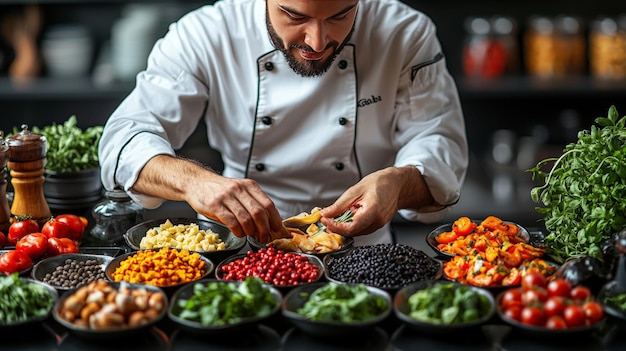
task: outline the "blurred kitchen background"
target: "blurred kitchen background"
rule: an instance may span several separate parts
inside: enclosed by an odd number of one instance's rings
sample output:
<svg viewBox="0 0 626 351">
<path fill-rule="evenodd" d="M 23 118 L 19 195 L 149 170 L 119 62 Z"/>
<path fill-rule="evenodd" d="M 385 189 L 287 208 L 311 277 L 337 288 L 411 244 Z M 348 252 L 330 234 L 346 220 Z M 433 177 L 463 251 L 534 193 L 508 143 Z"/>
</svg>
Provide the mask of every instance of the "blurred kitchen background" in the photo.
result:
<svg viewBox="0 0 626 351">
<path fill-rule="evenodd" d="M 492 214 L 530 226 L 540 219 L 529 196 L 533 183 L 527 170 L 543 158 L 560 155 L 563 145 L 576 140 L 578 130 L 589 128 L 596 116 L 606 116 L 609 106 L 615 105 L 622 116 L 626 114 L 626 2 L 610 0 L 585 1 L 579 0 L 522 1 L 417 0 L 404 2 L 431 15 L 437 26 L 450 71 L 456 78 L 465 113 L 471 153 L 470 168 L 460 202 L 448 218 L 464 215 L 481 218 Z M 76 114 L 81 127 L 104 124 L 108 116 L 133 87 L 135 74 L 144 68 L 147 55 L 155 40 L 164 34 L 169 24 L 188 11 L 213 1 L 171 0 L 134 1 L 114 0 L 0 0 L 0 129 L 8 133 L 23 123 L 33 127 L 59 123 Z M 206 134 L 202 125 L 179 153 L 219 169 L 221 162 L 217 154 L 206 148 Z M 184 207 L 172 207 L 186 212 Z"/>
</svg>

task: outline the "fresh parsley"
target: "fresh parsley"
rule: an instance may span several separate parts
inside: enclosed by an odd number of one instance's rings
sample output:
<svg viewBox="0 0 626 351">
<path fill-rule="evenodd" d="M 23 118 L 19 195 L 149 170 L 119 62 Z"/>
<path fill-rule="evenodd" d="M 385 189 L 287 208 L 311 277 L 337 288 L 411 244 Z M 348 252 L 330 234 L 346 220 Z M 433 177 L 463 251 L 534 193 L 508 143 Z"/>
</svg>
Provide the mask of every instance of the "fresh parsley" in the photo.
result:
<svg viewBox="0 0 626 351">
<path fill-rule="evenodd" d="M 590 129 L 579 131 L 577 142 L 566 145 L 560 157 L 544 159 L 526 172 L 532 173 L 532 180 L 539 179 L 543 184 L 530 190 L 533 202 L 541 204 L 545 207 L 536 207 L 536 211 L 544 215 L 544 221 L 548 234 L 545 238 L 545 245 L 553 259 L 561 263 L 570 258 L 590 256 L 602 259 L 601 242 L 623 229 L 626 223 L 626 115 L 620 119 L 615 106 L 610 106 L 607 117 L 597 117 L 594 122 L 599 126 L 592 125 Z M 549 172 L 544 171 L 544 165 L 553 164 Z"/>
</svg>

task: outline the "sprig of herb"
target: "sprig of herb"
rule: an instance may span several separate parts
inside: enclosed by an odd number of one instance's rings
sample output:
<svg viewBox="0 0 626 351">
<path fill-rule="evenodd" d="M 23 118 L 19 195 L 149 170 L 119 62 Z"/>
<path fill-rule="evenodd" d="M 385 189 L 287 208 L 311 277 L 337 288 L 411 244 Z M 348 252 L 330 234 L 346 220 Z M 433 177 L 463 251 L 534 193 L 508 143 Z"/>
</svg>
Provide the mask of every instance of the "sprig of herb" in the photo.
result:
<svg viewBox="0 0 626 351">
<path fill-rule="evenodd" d="M 545 238 L 545 245 L 554 259 L 559 262 L 575 257 L 590 256 L 602 259 L 601 242 L 623 229 L 626 224 L 626 142 L 626 115 L 620 119 L 615 106 L 610 106 L 607 117 L 599 117 L 594 121 L 599 127 L 592 125 L 590 129 L 579 131 L 577 142 L 566 145 L 561 156 L 557 158 L 548 158 L 541 161 L 534 167 L 528 170 L 532 175 L 533 180 L 537 179 L 545 183 L 531 189 L 531 198 L 536 203 L 540 203 L 545 207 L 536 207 L 536 211 L 544 215 L 544 221 L 548 234 Z M 542 168 L 551 163 L 553 164 L 549 172 L 545 172 Z"/>
<path fill-rule="evenodd" d="M 334 218 L 335 222 L 346 223 L 351 222 L 354 215 L 353 211 L 351 209 L 347 209 L 344 213 L 339 216 Z M 313 236 L 319 233 L 326 231 L 326 226 L 320 223 L 317 231 L 309 235 Z"/>
</svg>

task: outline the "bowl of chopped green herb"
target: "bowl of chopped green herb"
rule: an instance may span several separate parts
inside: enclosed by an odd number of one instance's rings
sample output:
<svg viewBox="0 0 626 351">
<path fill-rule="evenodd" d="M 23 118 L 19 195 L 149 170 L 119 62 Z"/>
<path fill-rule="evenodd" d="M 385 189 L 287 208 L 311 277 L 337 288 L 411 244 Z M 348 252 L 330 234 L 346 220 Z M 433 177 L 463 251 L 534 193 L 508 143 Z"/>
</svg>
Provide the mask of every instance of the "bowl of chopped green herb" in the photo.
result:
<svg viewBox="0 0 626 351">
<path fill-rule="evenodd" d="M 452 333 L 474 331 L 493 317 L 496 311 L 494 298 L 491 292 L 485 289 L 460 283 L 438 280 L 426 280 L 411 284 L 399 290 L 394 297 L 394 312 L 398 319 L 411 328 L 421 332 L 436 333 Z"/>
<path fill-rule="evenodd" d="M 617 280 L 612 280 L 604 285 L 598 294 L 597 300 L 603 304 L 604 310 L 611 318 L 621 324 L 626 324 L 626 290 L 622 290 L 619 288 L 619 284 Z"/>
<path fill-rule="evenodd" d="M 16 272 L 14 274 L 6 276 L 0 276 L 0 331 L 5 332 L 10 332 L 16 330 L 22 330 L 30 325 L 42 322 L 48 318 L 54 305 L 58 299 L 58 295 L 55 289 L 51 286 L 45 283 L 28 278 L 20 278 Z"/>
<path fill-rule="evenodd" d="M 243 281 L 222 281 L 214 279 L 203 279 L 180 288 L 172 297 L 167 316 L 182 329 L 193 334 L 204 335 L 231 333 L 245 331 L 255 327 L 263 321 L 273 316 L 279 311 L 282 294 L 275 288 L 263 282 L 259 277 L 248 277 Z"/>
<path fill-rule="evenodd" d="M 318 282 L 295 288 L 288 293 L 283 300 L 281 307 L 282 315 L 303 332 L 312 336 L 328 338 L 352 336 L 370 332 L 391 314 L 393 308 L 390 294 L 382 289 L 361 284 L 340 283 L 332 282 Z"/>
</svg>

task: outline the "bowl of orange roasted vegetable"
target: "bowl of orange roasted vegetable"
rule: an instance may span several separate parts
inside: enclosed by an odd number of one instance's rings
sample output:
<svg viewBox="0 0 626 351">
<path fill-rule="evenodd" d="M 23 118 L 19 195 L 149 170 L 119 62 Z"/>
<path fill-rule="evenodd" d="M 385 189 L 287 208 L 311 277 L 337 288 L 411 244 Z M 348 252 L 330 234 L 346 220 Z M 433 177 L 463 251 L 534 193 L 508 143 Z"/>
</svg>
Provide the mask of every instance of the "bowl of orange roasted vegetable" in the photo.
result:
<svg viewBox="0 0 626 351">
<path fill-rule="evenodd" d="M 498 290 L 508 287 L 519 285 L 523 276 L 529 271 L 538 271 L 547 277 L 552 275 L 558 268 L 556 264 L 544 259 L 545 249 L 531 245 L 529 232 L 523 227 L 515 223 L 506 221 L 494 216 L 489 216 L 481 221 L 473 220 L 468 217 L 460 217 L 452 223 L 440 226 L 427 235 L 427 242 L 439 256 L 446 260 L 443 268 L 444 278 L 453 281 L 475 286 Z"/>
</svg>

